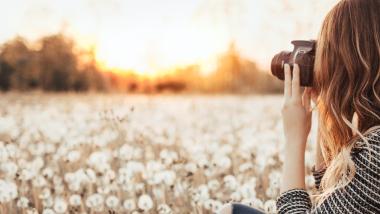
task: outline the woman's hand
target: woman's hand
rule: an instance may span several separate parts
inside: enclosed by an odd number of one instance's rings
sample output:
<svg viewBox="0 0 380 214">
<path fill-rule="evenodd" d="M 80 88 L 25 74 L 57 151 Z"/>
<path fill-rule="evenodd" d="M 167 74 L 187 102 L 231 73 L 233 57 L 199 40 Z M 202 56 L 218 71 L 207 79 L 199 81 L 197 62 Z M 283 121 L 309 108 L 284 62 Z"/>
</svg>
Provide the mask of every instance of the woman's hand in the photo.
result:
<svg viewBox="0 0 380 214">
<path fill-rule="evenodd" d="M 283 124 L 287 147 L 304 149 L 306 145 L 307 138 L 309 134 L 311 127 L 311 92 L 312 92 L 310 88 L 306 88 L 302 94 L 302 89 L 300 85 L 300 70 L 297 64 L 294 65 L 293 74 L 293 78 L 292 80 L 290 66 L 286 63 L 285 68 L 284 103 L 282 111 Z"/>
</svg>

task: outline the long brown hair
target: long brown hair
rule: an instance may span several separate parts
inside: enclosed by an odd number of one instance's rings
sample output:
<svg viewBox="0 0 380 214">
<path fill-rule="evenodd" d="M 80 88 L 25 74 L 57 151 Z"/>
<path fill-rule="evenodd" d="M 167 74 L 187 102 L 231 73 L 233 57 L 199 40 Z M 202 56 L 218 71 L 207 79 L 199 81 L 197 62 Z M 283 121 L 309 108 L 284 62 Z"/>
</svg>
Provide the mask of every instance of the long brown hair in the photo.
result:
<svg viewBox="0 0 380 214">
<path fill-rule="evenodd" d="M 319 111 L 319 129 L 321 149 L 325 162 L 328 167 L 321 184 L 321 192 L 313 198 L 320 204 L 328 195 L 338 188 L 347 185 L 355 173 L 355 166 L 350 157 L 350 153 L 359 137 L 368 143 L 364 137 L 364 133 L 368 132 L 370 128 L 380 125 L 380 0 L 341 0 L 328 14 L 323 23 L 317 43 L 314 85 L 319 95 L 317 106 Z M 359 123 L 355 127 L 351 122 L 355 114 Z"/>
</svg>

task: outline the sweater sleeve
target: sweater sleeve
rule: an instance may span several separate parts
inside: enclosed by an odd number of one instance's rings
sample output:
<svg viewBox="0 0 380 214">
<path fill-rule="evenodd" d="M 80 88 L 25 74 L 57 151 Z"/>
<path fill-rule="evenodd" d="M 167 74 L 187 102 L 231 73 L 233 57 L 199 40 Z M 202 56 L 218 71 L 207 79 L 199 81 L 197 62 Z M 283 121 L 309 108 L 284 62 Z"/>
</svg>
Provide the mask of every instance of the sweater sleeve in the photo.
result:
<svg viewBox="0 0 380 214">
<path fill-rule="evenodd" d="M 279 214 L 292 213 L 365 213 L 380 213 L 380 132 L 372 134 L 368 139 L 369 143 L 369 146 L 364 146 L 364 142 L 361 141 L 357 142 L 358 147 L 351 151 L 351 156 L 355 166 L 355 174 L 352 180 L 345 186 L 337 189 L 333 192 L 318 206 L 312 206 L 308 192 L 304 189 L 291 189 L 280 194 L 276 201 L 277 210 Z"/>
<path fill-rule="evenodd" d="M 311 209 L 312 205 L 309 195 L 305 189 L 304 189 L 294 188 L 296 189 L 291 189 L 284 192 L 280 194 L 276 201 L 276 206 L 279 214 L 280 213 L 305 213 Z"/>
</svg>

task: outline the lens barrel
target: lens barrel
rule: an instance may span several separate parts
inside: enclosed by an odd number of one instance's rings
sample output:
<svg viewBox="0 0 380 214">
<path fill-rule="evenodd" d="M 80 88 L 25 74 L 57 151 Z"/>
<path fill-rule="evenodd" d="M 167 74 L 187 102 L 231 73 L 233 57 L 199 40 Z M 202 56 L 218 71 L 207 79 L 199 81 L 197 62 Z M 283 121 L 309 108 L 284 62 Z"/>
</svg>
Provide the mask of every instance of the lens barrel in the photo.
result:
<svg viewBox="0 0 380 214">
<path fill-rule="evenodd" d="M 284 51 L 274 56 L 271 63 L 271 69 L 272 75 L 276 76 L 278 79 L 283 80 L 284 80 L 284 66 L 285 64 L 289 64 L 289 60 L 291 55 L 291 52 Z"/>
</svg>

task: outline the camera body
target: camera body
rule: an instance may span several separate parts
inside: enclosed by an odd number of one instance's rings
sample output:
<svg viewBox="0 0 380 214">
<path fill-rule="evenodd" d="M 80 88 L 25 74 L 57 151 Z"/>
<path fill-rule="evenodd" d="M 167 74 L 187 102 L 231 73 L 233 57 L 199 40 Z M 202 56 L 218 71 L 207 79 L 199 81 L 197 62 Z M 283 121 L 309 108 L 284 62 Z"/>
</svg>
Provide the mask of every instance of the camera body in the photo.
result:
<svg viewBox="0 0 380 214">
<path fill-rule="evenodd" d="M 291 42 L 294 46 L 293 52 L 284 51 L 274 56 L 272 60 L 271 66 L 271 70 L 272 74 L 281 80 L 284 80 L 284 65 L 288 63 L 293 71 L 294 64 L 298 64 L 300 68 L 300 82 L 301 86 L 307 87 L 311 87 L 313 85 L 313 81 L 314 65 L 315 58 L 316 40 L 296 40 Z"/>
</svg>

